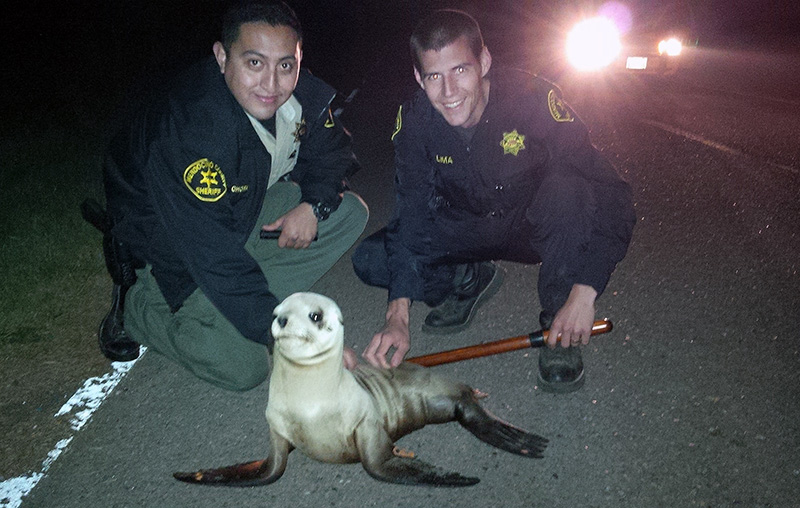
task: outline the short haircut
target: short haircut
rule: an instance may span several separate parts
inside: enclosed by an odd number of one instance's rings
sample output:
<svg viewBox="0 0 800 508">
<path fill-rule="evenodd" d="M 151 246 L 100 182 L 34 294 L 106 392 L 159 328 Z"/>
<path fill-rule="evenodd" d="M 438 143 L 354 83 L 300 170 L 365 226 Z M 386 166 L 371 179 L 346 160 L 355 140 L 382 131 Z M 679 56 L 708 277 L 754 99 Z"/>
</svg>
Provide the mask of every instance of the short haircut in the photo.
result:
<svg viewBox="0 0 800 508">
<path fill-rule="evenodd" d="M 473 17 L 463 11 L 451 9 L 441 9 L 433 12 L 420 21 L 413 30 L 410 41 L 410 45 L 414 67 L 422 73 L 420 58 L 421 53 L 431 50 L 438 51 L 452 43 L 461 36 L 465 36 L 475 57 L 479 58 L 484 46 L 484 42 L 479 25 Z"/>
<path fill-rule="evenodd" d="M 284 1 L 262 0 L 236 0 L 225 12 L 222 23 L 222 45 L 228 53 L 232 45 L 239 38 L 241 26 L 246 23 L 255 23 L 262 22 L 274 26 L 287 26 L 294 30 L 300 43 L 302 43 L 302 30 L 300 22 L 293 10 Z"/>
</svg>

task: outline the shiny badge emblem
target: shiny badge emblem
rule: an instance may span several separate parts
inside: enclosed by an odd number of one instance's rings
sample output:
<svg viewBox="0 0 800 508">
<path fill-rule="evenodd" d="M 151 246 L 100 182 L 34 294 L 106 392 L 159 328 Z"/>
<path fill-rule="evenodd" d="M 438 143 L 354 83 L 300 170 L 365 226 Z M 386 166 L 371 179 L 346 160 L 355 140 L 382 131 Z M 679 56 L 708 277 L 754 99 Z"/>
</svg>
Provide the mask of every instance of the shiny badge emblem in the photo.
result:
<svg viewBox="0 0 800 508">
<path fill-rule="evenodd" d="M 295 142 L 300 142 L 301 137 L 306 134 L 307 128 L 306 122 L 303 117 L 299 123 L 296 122 L 296 129 L 293 134 Z"/>
<path fill-rule="evenodd" d="M 504 151 L 504 154 L 511 154 L 517 156 L 520 150 L 526 149 L 524 142 L 525 140 L 525 135 L 519 134 L 515 128 L 512 132 L 503 132 L 503 139 L 500 144 Z"/>
</svg>

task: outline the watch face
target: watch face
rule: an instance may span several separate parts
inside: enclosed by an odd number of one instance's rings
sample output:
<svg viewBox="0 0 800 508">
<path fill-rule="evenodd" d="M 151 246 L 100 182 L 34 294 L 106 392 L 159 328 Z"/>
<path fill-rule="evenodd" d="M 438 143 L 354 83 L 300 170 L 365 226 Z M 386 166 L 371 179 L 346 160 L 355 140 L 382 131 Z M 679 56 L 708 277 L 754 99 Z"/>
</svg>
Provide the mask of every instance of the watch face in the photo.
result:
<svg viewBox="0 0 800 508">
<path fill-rule="evenodd" d="M 317 217 L 318 221 L 322 221 L 328 218 L 331 212 L 331 208 L 321 203 L 317 203 L 312 205 L 312 209 L 315 216 Z"/>
</svg>

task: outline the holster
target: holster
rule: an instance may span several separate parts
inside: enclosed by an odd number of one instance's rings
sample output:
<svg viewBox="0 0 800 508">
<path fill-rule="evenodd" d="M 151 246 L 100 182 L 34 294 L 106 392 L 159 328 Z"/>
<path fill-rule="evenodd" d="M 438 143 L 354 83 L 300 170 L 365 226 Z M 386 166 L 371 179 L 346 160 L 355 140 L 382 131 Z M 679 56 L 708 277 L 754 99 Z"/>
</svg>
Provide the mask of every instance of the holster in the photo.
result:
<svg viewBox="0 0 800 508">
<path fill-rule="evenodd" d="M 113 220 L 106 210 L 95 200 L 88 197 L 81 205 L 81 212 L 84 219 L 100 231 L 103 235 L 103 249 L 106 266 L 114 284 L 126 289 L 133 285 L 137 281 L 135 269 L 142 267 L 143 263 L 137 261 L 133 256 L 127 246 L 115 238 L 112 234 Z"/>
</svg>

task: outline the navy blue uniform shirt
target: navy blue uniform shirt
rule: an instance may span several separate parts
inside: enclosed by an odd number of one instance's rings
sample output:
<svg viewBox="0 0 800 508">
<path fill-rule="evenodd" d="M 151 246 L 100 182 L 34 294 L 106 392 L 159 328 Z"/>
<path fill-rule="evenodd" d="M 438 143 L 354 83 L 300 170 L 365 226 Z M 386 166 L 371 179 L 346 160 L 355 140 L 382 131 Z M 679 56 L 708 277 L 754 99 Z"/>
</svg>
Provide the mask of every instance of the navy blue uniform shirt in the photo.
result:
<svg viewBox="0 0 800 508">
<path fill-rule="evenodd" d="M 551 83 L 522 71 L 503 69 L 492 72 L 488 104 L 469 141 L 434 109 L 423 90 L 400 107 L 394 135 L 397 204 L 394 217 L 387 228 L 386 244 L 390 271 L 389 300 L 404 297 L 422 301 L 424 284 L 418 265 L 481 247 L 491 250 L 493 239 L 499 245 L 505 238 L 493 238 L 506 234 L 511 220 L 529 207 L 539 183 L 551 171 L 575 175 L 591 183 L 596 210 L 588 250 L 567 254 L 578 283 L 590 285 L 601 295 L 616 265 L 625 255 L 635 221 L 630 187 L 592 145 L 586 127 L 562 100 L 560 90 Z"/>
</svg>

